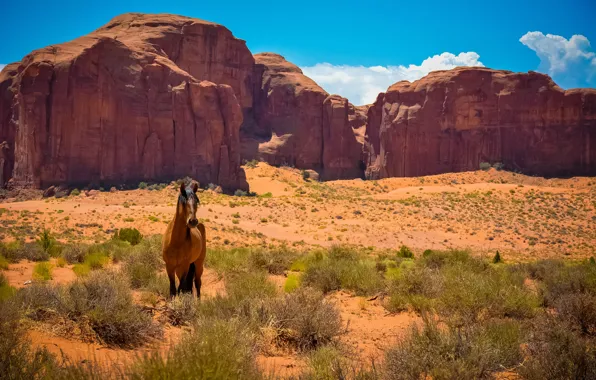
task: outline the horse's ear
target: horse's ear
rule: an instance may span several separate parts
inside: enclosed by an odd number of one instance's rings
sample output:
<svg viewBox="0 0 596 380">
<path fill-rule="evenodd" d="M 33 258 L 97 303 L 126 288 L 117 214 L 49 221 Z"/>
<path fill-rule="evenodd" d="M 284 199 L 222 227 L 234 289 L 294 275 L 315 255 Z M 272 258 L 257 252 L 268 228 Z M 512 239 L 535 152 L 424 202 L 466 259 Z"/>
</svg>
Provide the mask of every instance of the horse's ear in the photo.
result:
<svg viewBox="0 0 596 380">
<path fill-rule="evenodd" d="M 186 196 L 186 186 L 184 182 L 183 181 L 180 185 L 180 193 L 185 196 Z"/>
<path fill-rule="evenodd" d="M 193 181 L 191 185 L 192 190 L 195 194 L 198 190 L 198 186 L 199 187 L 198 183 L 195 181 Z"/>
</svg>

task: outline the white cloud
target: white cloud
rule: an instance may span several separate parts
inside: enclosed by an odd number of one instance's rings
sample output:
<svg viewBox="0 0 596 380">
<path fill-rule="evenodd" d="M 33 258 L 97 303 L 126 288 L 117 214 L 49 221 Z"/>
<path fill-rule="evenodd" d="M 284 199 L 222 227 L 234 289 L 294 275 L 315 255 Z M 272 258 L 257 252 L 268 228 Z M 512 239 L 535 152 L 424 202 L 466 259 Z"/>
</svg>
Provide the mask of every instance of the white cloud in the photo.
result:
<svg viewBox="0 0 596 380">
<path fill-rule="evenodd" d="M 569 39 L 556 35 L 548 34 L 544 35 L 541 31 L 527 32 L 519 41 L 526 46 L 534 51 L 541 60 L 539 70 L 548 74 L 554 77 L 558 76 L 564 81 L 570 82 L 583 75 L 589 79 L 596 73 L 596 55 L 592 50 L 589 39 L 582 35 L 574 35 Z"/>
<path fill-rule="evenodd" d="M 7 65 L 3 64 L 0 64 L 0 71 L 2 71 L 2 69 Z"/>
<path fill-rule="evenodd" d="M 305 75 L 314 80 L 328 92 L 334 94 L 338 94 L 347 98 L 356 105 L 368 104 L 373 103 L 379 93 L 385 91 L 393 83 L 403 80 L 413 81 L 419 79 L 432 71 L 450 69 L 460 66 L 484 66 L 479 60 L 480 56 L 474 52 L 461 53 L 457 55 L 447 52 L 425 59 L 420 65 L 378 66 L 367 67 L 361 66 L 335 65 L 327 63 L 318 63 L 313 66 L 301 67 Z"/>
</svg>

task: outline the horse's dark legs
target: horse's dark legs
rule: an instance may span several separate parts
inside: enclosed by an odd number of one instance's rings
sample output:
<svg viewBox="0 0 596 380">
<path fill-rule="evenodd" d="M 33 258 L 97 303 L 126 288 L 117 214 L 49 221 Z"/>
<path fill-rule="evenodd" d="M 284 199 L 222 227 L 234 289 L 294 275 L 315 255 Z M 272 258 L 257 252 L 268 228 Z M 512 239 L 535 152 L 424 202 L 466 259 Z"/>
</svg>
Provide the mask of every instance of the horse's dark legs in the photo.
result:
<svg viewBox="0 0 596 380">
<path fill-rule="evenodd" d="M 169 283 L 169 287 L 170 297 L 172 297 L 172 298 L 176 296 L 176 289 L 175 274 L 172 270 L 171 274 L 169 271 L 168 273 Z"/>
</svg>

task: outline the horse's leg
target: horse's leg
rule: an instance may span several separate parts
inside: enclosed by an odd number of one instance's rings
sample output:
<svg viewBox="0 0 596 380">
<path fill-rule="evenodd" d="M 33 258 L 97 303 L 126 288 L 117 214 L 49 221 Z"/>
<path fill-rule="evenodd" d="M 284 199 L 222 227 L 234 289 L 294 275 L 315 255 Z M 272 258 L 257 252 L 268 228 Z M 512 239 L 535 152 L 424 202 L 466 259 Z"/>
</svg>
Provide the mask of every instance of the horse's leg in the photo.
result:
<svg viewBox="0 0 596 380">
<path fill-rule="evenodd" d="M 188 288 L 188 283 L 187 276 L 189 268 L 190 265 L 179 265 L 177 269 L 176 273 L 179 279 L 179 285 L 177 293 L 179 294 L 182 293 L 187 293 L 188 291 L 187 286 Z"/>
<path fill-rule="evenodd" d="M 169 282 L 169 287 L 170 297 L 175 297 L 176 295 L 176 291 L 175 270 L 175 266 L 167 264 L 166 265 L 166 271 L 168 276 Z"/>
<path fill-rule="evenodd" d="M 196 267 L 195 268 L 194 282 L 196 290 L 197 298 L 200 298 L 201 288 L 202 283 L 201 279 L 203 271 L 203 264 L 199 259 L 192 264 Z"/>
</svg>

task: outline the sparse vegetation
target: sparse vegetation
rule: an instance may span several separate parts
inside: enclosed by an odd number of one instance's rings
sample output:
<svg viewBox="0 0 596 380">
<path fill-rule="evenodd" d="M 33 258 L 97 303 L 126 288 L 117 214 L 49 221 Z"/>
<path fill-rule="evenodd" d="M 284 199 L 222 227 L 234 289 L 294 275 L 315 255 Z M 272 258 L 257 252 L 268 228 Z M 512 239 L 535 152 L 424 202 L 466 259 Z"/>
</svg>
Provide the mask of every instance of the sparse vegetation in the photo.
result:
<svg viewBox="0 0 596 380">
<path fill-rule="evenodd" d="M 33 270 L 33 279 L 43 281 L 47 281 L 52 279 L 52 271 L 53 265 L 48 262 L 40 262 L 35 265 L 35 266 Z"/>
<path fill-rule="evenodd" d="M 142 235 L 141 234 L 136 228 L 124 228 L 115 231 L 114 238 L 120 240 L 129 242 L 132 245 L 136 245 L 140 243 L 142 239 Z"/>
</svg>

